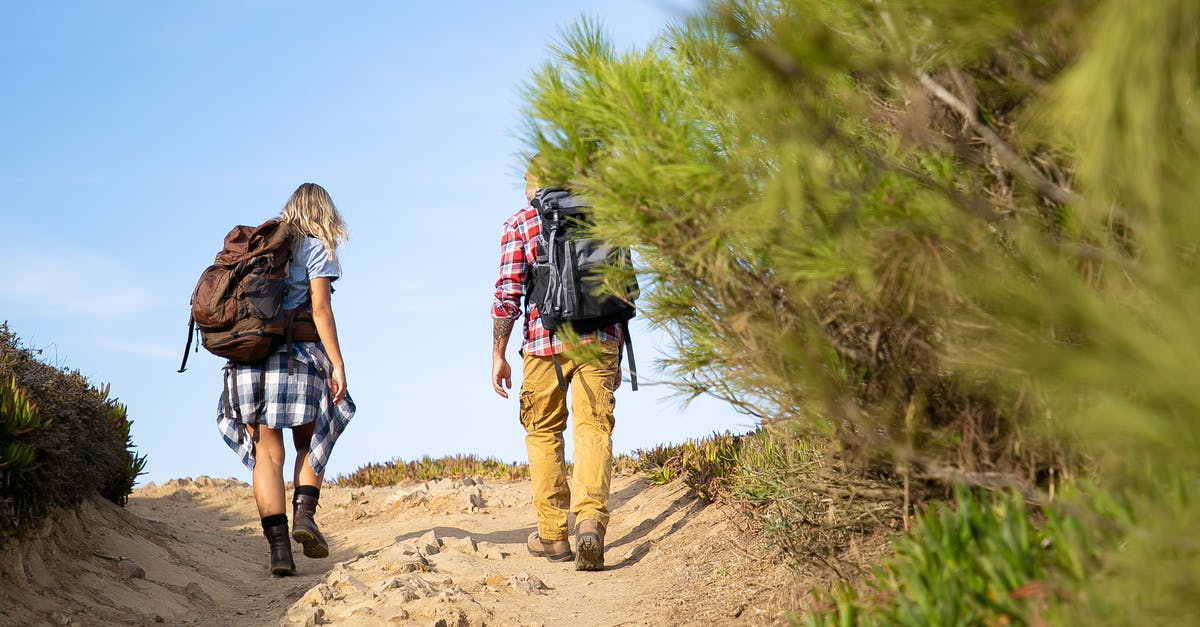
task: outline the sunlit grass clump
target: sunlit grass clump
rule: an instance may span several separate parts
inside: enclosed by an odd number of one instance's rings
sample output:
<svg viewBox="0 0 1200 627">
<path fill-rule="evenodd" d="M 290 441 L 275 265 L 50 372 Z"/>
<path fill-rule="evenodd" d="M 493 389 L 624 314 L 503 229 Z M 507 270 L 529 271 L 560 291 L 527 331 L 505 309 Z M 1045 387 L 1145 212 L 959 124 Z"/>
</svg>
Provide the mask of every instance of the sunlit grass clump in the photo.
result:
<svg viewBox="0 0 1200 627">
<path fill-rule="evenodd" d="M 516 480 L 528 478 L 528 466 L 524 463 L 503 461 L 493 458 L 483 458 L 473 455 L 460 454 L 436 458 L 425 456 L 419 460 L 407 461 L 398 459 L 388 462 L 367 464 L 349 475 L 337 478 L 335 483 L 352 487 L 397 485 L 409 482 L 421 482 L 442 479 L 480 478 L 498 480 Z"/>
<path fill-rule="evenodd" d="M 628 455 L 619 457 L 615 462 L 617 473 L 640 473 L 651 485 L 665 485 L 679 478 L 698 496 L 707 501 L 718 500 L 723 491 L 723 481 L 735 468 L 738 451 L 745 436 L 723 432 L 700 438 L 689 439 L 680 444 L 661 444 L 648 449 L 639 449 Z"/>
</svg>

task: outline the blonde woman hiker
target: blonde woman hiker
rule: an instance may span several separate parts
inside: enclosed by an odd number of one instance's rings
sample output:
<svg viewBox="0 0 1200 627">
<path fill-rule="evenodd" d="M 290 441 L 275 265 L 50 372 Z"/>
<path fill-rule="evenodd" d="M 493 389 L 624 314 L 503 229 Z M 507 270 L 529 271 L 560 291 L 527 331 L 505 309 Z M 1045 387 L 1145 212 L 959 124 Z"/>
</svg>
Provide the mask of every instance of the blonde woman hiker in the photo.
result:
<svg viewBox="0 0 1200 627">
<path fill-rule="evenodd" d="M 278 220 L 295 234 L 282 308 L 312 322 L 305 333 L 298 323 L 293 337 L 260 363 L 228 363 L 225 367 L 225 385 L 219 405 L 217 422 L 224 439 L 252 472 L 253 490 L 264 533 L 270 548 L 270 569 L 273 575 L 295 575 L 291 539 L 301 543 L 305 557 L 325 558 L 330 550 L 314 519 L 326 464 L 336 441 L 357 410 L 347 391 L 347 378 L 331 302 L 332 283 L 341 276 L 336 247 L 348 237 L 347 229 L 328 193 L 319 185 L 307 182 L 293 192 Z M 293 469 L 292 532 L 289 538 L 283 472 L 285 460 L 284 430 L 289 428 L 296 456 Z"/>
<path fill-rule="evenodd" d="M 557 335 L 547 330 L 532 299 L 534 261 L 538 259 L 539 237 L 544 226 L 537 207 L 540 191 L 535 158 L 525 176 L 527 206 L 507 219 L 502 227 L 500 268 L 491 311 L 493 324 L 492 386 L 497 395 L 507 399 L 511 383 L 511 369 L 505 354 L 516 319 L 524 316 L 521 348 L 523 380 L 519 396 L 519 419 L 525 430 L 537 530 L 526 539 L 529 553 L 556 562 L 575 561 L 575 570 L 596 571 L 604 569 L 604 537 L 609 518 L 609 502 L 612 468 L 612 442 L 614 391 L 620 384 L 620 360 L 621 326 L 611 325 L 577 336 L 580 344 L 598 343 L 598 356 L 583 358 L 573 354 Z M 576 552 L 571 549 L 567 515 L 572 507 L 572 491 L 566 476 L 564 437 L 568 417 L 567 386 L 571 391 L 570 415 L 573 423 L 574 467 L 573 475 Z"/>
</svg>

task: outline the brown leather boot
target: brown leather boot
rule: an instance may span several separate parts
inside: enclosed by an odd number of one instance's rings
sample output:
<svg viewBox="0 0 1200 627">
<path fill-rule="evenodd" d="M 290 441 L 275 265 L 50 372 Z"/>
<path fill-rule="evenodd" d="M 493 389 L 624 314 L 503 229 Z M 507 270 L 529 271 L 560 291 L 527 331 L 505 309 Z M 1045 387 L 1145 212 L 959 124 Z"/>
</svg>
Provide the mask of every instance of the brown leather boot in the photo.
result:
<svg viewBox="0 0 1200 627">
<path fill-rule="evenodd" d="M 604 569 L 604 539 L 605 529 L 596 520 L 585 520 L 578 523 L 576 527 L 576 570 L 583 571 L 600 571 Z"/>
<path fill-rule="evenodd" d="M 563 562 L 571 560 L 574 556 L 571 551 L 569 541 L 565 539 L 554 541 L 543 540 L 536 531 L 528 535 L 527 544 L 527 549 L 533 555 L 539 557 L 546 557 L 548 560 L 556 562 Z"/>
<path fill-rule="evenodd" d="M 288 535 L 288 529 L 286 524 L 269 527 L 264 529 L 264 535 L 267 539 L 270 547 L 270 569 L 272 574 L 278 576 L 295 575 L 295 564 L 292 556 L 291 541 Z"/>
<path fill-rule="evenodd" d="M 318 501 L 318 497 L 296 494 L 293 500 L 293 525 L 292 538 L 303 545 L 303 554 L 310 558 L 324 558 L 329 556 L 329 548 L 327 542 L 319 530 L 314 520 L 314 516 Z"/>
</svg>

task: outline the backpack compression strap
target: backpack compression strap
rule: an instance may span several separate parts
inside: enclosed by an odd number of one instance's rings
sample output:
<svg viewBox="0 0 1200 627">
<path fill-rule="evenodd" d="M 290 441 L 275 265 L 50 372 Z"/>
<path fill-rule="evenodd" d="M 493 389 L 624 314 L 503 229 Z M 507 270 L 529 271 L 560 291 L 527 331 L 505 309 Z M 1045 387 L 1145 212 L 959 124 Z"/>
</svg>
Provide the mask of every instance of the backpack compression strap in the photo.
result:
<svg viewBox="0 0 1200 627">
<path fill-rule="evenodd" d="M 189 316 L 188 335 L 180 368 L 177 372 L 182 373 L 186 371 L 186 365 L 189 355 L 189 350 L 191 347 L 195 330 L 195 320 L 193 316 Z"/>
</svg>

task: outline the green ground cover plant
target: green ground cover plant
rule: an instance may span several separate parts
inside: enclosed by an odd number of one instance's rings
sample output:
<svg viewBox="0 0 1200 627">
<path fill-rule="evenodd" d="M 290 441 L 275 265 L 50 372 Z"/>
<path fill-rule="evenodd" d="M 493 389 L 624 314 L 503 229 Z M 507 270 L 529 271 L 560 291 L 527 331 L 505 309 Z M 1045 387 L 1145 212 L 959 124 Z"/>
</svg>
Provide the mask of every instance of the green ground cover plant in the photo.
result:
<svg viewBox="0 0 1200 627">
<path fill-rule="evenodd" d="M 820 596 L 815 610 L 808 614 L 803 624 L 815 626 L 856 625 L 964 625 L 1039 624 L 1053 618 L 1056 625 L 1063 618 L 1058 605 L 1076 600 L 1089 575 L 1101 565 L 1099 548 L 1111 549 L 1113 534 L 1091 529 L 1077 516 L 1057 504 L 1028 509 L 1020 492 L 978 493 L 959 488 L 952 503 L 934 503 L 916 516 L 912 533 L 897 537 L 894 556 L 874 570 L 874 576 L 867 582 L 865 595 L 845 583 L 834 586 L 832 593 Z"/>
</svg>

